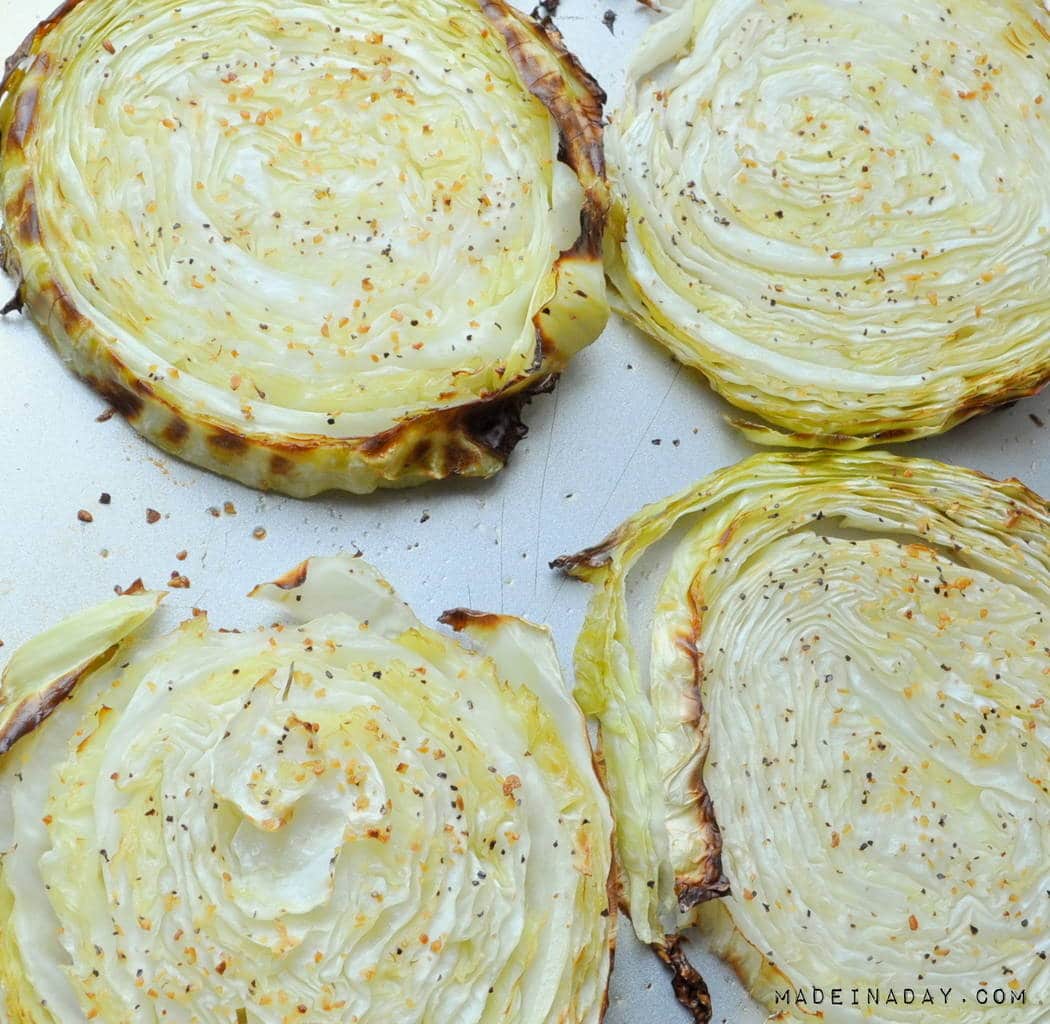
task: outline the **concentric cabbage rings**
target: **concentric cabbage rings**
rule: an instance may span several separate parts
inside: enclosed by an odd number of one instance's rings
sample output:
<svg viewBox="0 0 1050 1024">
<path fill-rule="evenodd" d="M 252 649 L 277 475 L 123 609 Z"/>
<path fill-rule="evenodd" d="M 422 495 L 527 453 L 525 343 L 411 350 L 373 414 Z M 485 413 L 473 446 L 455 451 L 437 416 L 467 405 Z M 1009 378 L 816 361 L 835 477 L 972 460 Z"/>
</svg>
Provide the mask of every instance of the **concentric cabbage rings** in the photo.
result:
<svg viewBox="0 0 1050 1024">
<path fill-rule="evenodd" d="M 103 0 L 68 0 L 9 60 L 0 112 L 4 263 L 19 283 L 17 297 L 67 362 L 151 440 L 173 454 L 248 484 L 300 496 L 330 489 L 360 492 L 457 475 L 495 474 L 524 432 L 518 412 L 530 395 L 549 388 L 574 353 L 598 336 L 608 315 L 600 250 L 607 203 L 601 121 L 603 95 L 551 28 L 543 28 L 499 0 L 305 0 L 290 7 L 265 0 L 146 0 L 129 5 Z"/>
<path fill-rule="evenodd" d="M 609 899 L 612 823 L 581 715 L 563 682 L 549 632 L 519 619 L 459 611 L 445 618 L 472 638 L 481 654 L 425 627 L 363 560 L 343 556 L 311 560 L 253 594 L 277 603 L 296 623 L 243 632 L 214 630 L 203 612 L 160 638 L 144 639 L 134 631 L 155 609 L 162 595 L 140 589 L 79 614 L 28 643 L 11 658 L 0 691 L 0 937 L 0 1020 L 7 1024 L 288 1022 L 574 1022 L 598 1024 L 604 1013 L 615 918 Z"/>
<path fill-rule="evenodd" d="M 1024 486 L 940 463 L 887 456 L 808 454 L 755 456 L 635 515 L 598 546 L 559 562 L 597 587 L 577 649 L 578 700 L 598 718 L 632 920 L 646 942 L 698 922 L 706 942 L 731 962 L 757 1000 L 792 1019 L 810 1019 L 814 989 L 847 993 L 844 1003 L 819 1007 L 830 1022 L 915 1020 L 919 1010 L 904 1003 L 903 990 L 951 989 L 950 999 L 921 1007 L 922 1021 L 974 1022 L 995 1019 L 1034 1024 L 1050 1011 L 1048 865 L 1050 861 L 1050 508 Z M 647 670 L 634 650 L 627 577 L 665 537 L 674 550 L 656 598 Z M 897 1004 L 866 1002 L 868 989 L 897 992 Z"/>
<path fill-rule="evenodd" d="M 698 368 L 725 399 L 766 422 L 735 421 L 752 440 L 771 445 L 852 449 L 935 434 L 1000 404 L 1034 393 L 1050 379 L 1050 126 L 1045 103 L 1050 62 L 1050 11 L 1034 0 L 962 0 L 947 7 L 932 0 L 683 0 L 643 37 L 628 74 L 627 98 L 608 130 L 609 161 L 617 199 L 607 261 L 622 312 L 687 364 Z"/>
</svg>

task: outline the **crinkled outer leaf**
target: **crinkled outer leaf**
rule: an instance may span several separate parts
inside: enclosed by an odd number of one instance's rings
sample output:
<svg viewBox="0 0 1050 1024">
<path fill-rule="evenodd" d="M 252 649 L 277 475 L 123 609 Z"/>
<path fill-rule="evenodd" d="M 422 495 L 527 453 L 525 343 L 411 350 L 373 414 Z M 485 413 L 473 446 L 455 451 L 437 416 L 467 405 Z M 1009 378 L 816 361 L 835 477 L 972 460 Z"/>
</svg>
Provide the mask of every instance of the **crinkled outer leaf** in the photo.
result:
<svg viewBox="0 0 1050 1024">
<path fill-rule="evenodd" d="M 714 390 L 767 423 L 736 422 L 752 439 L 765 444 L 853 449 L 937 433 L 998 404 L 1038 391 L 1050 375 L 1049 143 L 1044 102 L 1050 58 L 1050 12 L 1038 0 L 962 0 L 947 6 L 927 0 L 683 0 L 643 36 L 630 67 L 625 101 L 607 135 L 617 204 L 608 241 L 607 266 L 624 315 L 706 376 Z"/>
<path fill-rule="evenodd" d="M 81 676 L 109 658 L 123 639 L 151 616 L 165 596 L 163 592 L 137 590 L 74 615 L 29 641 L 14 653 L 0 678 L 0 754 L 5 753 L 21 736 L 35 728 L 73 689 Z"/>
<path fill-rule="evenodd" d="M 297 622 L 243 632 L 214 630 L 201 613 L 160 639 L 126 638 L 110 660 L 82 674 L 70 698 L 0 759 L 0 1021 L 11 1024 L 102 1022 L 364 1022 L 599 1024 L 604 1012 L 615 921 L 609 897 L 612 822 L 580 712 L 563 681 L 548 630 L 505 616 L 481 616 L 473 650 L 422 625 L 380 576 L 359 558 L 312 559 L 252 595 L 276 601 Z M 82 615 L 46 634 L 67 648 L 66 630 L 84 633 Z M 87 614 L 112 619 L 111 603 Z"/>
<path fill-rule="evenodd" d="M 846 1004 L 819 1007 L 830 1022 L 915 1020 L 915 1006 L 851 1007 L 850 989 L 951 988 L 952 999 L 921 1008 L 923 1021 L 982 1022 L 990 1011 L 975 1000 L 979 988 L 1002 989 L 1008 1001 L 995 1018 L 1033 1024 L 1050 1014 L 1050 877 L 1050 719 L 1050 512 L 1045 502 L 1014 480 L 1001 483 L 964 468 L 885 455 L 757 455 L 631 517 L 602 544 L 559 562 L 597 587 L 577 650 L 581 704 L 598 716 L 634 926 L 644 940 L 658 939 L 675 915 L 679 926 L 698 923 L 708 943 L 734 965 L 757 1000 L 795 1020 L 814 1008 L 777 1003 L 777 991 L 840 988 Z M 653 608 L 646 688 L 628 631 L 627 577 L 665 536 L 674 551 Z"/>
<path fill-rule="evenodd" d="M 524 432 L 518 413 L 528 395 L 548 388 L 573 354 L 598 336 L 608 315 L 600 248 L 607 204 L 601 125 L 603 95 L 557 35 L 497 0 L 302 0 L 290 6 L 257 0 L 150 0 L 123 5 L 104 0 L 71 0 L 33 32 L 9 63 L 0 112 L 4 246 L 23 303 L 68 363 L 146 435 L 168 451 L 250 484 L 304 496 L 330 487 L 357 492 L 454 475 L 487 476 L 497 471 Z"/>
</svg>

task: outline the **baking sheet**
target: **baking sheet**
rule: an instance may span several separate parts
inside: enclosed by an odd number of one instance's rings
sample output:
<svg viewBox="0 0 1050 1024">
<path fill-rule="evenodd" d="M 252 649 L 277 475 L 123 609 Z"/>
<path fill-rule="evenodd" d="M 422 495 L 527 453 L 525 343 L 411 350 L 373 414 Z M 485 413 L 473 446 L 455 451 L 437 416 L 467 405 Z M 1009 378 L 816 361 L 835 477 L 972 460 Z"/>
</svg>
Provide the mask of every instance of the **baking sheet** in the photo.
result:
<svg viewBox="0 0 1050 1024">
<path fill-rule="evenodd" d="M 357 548 L 390 579 L 423 619 L 432 622 L 444 608 L 458 605 L 517 614 L 552 624 L 566 667 L 587 599 L 586 587 L 551 573 L 546 562 L 599 540 L 627 514 L 753 452 L 721 419 L 730 409 L 695 375 L 614 317 L 600 341 L 577 357 L 553 395 L 538 398 L 525 414 L 531 430 L 502 474 L 490 481 L 439 485 L 360 498 L 328 496 L 306 502 L 258 493 L 169 458 L 138 437 L 119 417 L 97 422 L 107 405 L 66 371 L 32 325 L 13 314 L 0 321 L 0 638 L 8 651 L 49 624 L 141 576 L 149 586 L 163 587 L 174 570 L 190 578 L 190 588 L 173 590 L 158 618 L 167 629 L 197 606 L 211 610 L 216 625 L 241 626 L 259 623 L 260 607 L 244 597 L 253 584 L 286 570 L 306 556 Z M 897 449 L 959 463 L 999 476 L 1017 476 L 1043 494 L 1050 494 L 1046 440 L 1050 435 L 1050 398 L 1034 398 L 966 424 L 946 436 Z M 610 108 L 618 102 L 627 54 L 654 14 L 631 0 L 562 0 L 555 20 L 571 46 L 610 94 Z M 636 943 L 626 921 L 621 925 L 608 1024 L 675 1024 L 689 1020 L 674 1000 L 662 967 Z M 765 1018 L 725 967 L 693 948 L 693 957 L 711 985 L 716 1021 L 755 1024 Z M 10 52 L 56 0 L 0 0 L 0 52 Z M 602 19 L 608 9 L 617 14 L 612 33 Z M 80 508 L 92 513 L 91 524 L 77 520 Z M 160 512 L 159 522 L 148 523 L 147 508 Z"/>
</svg>

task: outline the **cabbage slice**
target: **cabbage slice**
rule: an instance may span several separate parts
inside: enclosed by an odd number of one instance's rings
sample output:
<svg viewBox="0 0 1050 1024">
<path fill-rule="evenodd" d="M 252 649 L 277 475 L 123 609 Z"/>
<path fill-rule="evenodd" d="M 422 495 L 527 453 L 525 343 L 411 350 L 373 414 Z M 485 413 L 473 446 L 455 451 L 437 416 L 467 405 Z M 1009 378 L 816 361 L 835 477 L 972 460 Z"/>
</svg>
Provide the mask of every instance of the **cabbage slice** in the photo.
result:
<svg viewBox="0 0 1050 1024">
<path fill-rule="evenodd" d="M 119 599 L 68 620 L 44 636 L 61 650 L 83 640 L 89 620 L 116 654 L 82 672 L 67 700 L 0 758 L 0 1020 L 28 1024 L 87 1021 L 277 1022 L 502 1021 L 599 1023 L 605 1010 L 616 906 L 609 899 L 612 822 L 582 717 L 563 680 L 548 630 L 511 617 L 471 615 L 483 625 L 468 627 L 474 650 L 422 625 L 378 573 L 359 558 L 340 556 L 310 560 L 252 595 L 277 603 L 290 621 L 244 632 L 213 630 L 203 612 L 157 639 L 128 634 L 130 607 L 115 626 L 114 603 L 146 607 L 155 595 Z M 39 640 L 13 657 L 10 677 L 26 679 Z"/>
<path fill-rule="evenodd" d="M 519 410 L 530 395 L 548 389 L 572 356 L 599 335 L 608 316 L 600 244 L 607 206 L 601 126 L 603 95 L 551 27 L 544 28 L 499 0 L 304 0 L 288 6 L 253 0 L 147 0 L 130 6 L 81 0 L 39 25 L 9 63 L 0 105 L 4 265 L 19 282 L 18 299 L 70 365 L 150 439 L 173 454 L 251 485 L 302 496 L 331 488 L 359 492 L 456 475 L 490 476 L 524 433 Z"/>
<path fill-rule="evenodd" d="M 802 1020 L 819 1007 L 828 1021 L 913 1020 L 917 1007 L 904 1004 L 903 989 L 954 992 L 921 1009 L 923 1021 L 978 1022 L 990 1012 L 1017 1024 L 1042 1021 L 1050 1004 L 1050 932 L 1046 872 L 1050 857 L 1050 719 L 1050 509 L 1015 479 L 1001 483 L 969 470 L 929 461 L 873 454 L 756 455 L 636 514 L 598 545 L 558 563 L 596 588 L 576 653 L 580 705 L 598 717 L 632 922 L 641 939 L 658 944 L 690 925 L 739 972 L 750 992 L 771 1011 Z M 651 563 L 662 540 L 670 558 L 649 621 L 631 604 L 627 579 Z M 840 990 L 840 1004 L 813 1005 L 813 990 Z M 630 626 L 651 638 L 647 661 L 636 653 Z M 866 1003 L 868 988 L 882 990 L 883 1004 Z"/>
<path fill-rule="evenodd" d="M 799 0 L 680 0 L 642 37 L 629 67 L 626 97 L 607 134 L 616 201 L 606 256 L 617 309 L 686 364 L 700 369 L 715 390 L 745 413 L 732 421 L 753 441 L 770 445 L 851 450 L 935 434 L 986 410 L 1037 391 L 1050 379 L 1050 180 L 1043 171 L 1050 157 L 1044 102 L 1050 65 L 1050 10 L 1036 0 L 962 0 L 947 7 L 931 0 Z"/>
</svg>

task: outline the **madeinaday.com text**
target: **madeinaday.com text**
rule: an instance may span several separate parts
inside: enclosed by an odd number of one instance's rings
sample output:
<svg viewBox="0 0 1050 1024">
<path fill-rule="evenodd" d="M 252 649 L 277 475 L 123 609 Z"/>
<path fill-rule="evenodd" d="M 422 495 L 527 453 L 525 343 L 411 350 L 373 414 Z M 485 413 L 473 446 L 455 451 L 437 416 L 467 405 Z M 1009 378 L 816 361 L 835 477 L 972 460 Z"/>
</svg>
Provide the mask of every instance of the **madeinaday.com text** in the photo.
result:
<svg viewBox="0 0 1050 1024">
<path fill-rule="evenodd" d="M 1020 988 L 981 986 L 972 991 L 935 987 L 825 987 L 813 986 L 804 988 L 783 988 L 774 991 L 774 1006 L 791 1006 L 808 1007 L 831 1006 L 863 1007 L 872 1006 L 925 1006 L 975 1002 L 980 1005 L 997 1006 L 1025 1004 L 1026 1000 L 1025 990 Z"/>
</svg>

